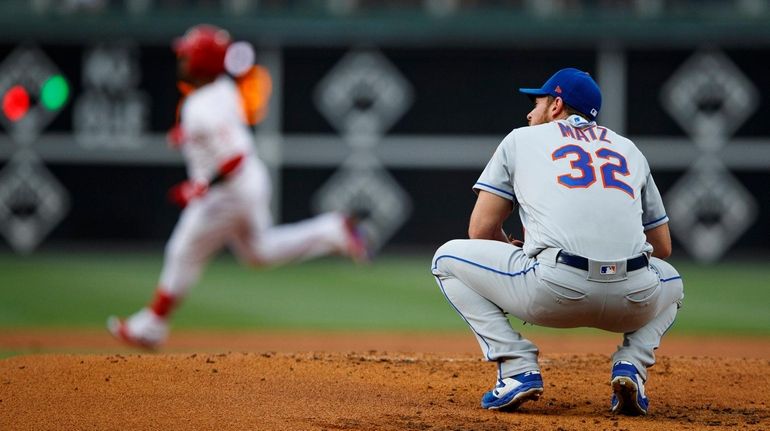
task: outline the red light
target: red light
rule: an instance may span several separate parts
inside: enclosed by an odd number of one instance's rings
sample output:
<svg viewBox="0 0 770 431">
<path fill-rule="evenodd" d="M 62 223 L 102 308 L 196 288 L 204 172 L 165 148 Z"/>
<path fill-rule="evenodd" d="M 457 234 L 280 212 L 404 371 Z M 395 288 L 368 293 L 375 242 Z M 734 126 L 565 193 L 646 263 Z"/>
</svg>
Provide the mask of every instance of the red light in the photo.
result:
<svg viewBox="0 0 770 431">
<path fill-rule="evenodd" d="M 22 85 L 17 85 L 10 88 L 3 97 L 2 104 L 2 108 L 3 112 L 8 119 L 15 122 L 23 118 L 29 110 L 30 104 L 30 99 L 27 91 Z"/>
</svg>

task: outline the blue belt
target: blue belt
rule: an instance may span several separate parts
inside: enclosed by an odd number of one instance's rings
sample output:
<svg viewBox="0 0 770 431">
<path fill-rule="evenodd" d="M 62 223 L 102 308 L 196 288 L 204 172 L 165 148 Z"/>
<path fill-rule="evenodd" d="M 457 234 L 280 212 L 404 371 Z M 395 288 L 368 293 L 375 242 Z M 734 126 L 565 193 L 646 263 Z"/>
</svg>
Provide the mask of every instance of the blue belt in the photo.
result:
<svg viewBox="0 0 770 431">
<path fill-rule="evenodd" d="M 557 255 L 556 261 L 575 268 L 588 271 L 589 267 L 589 261 L 587 258 L 569 253 L 562 250 Z M 637 270 L 648 266 L 648 260 L 647 255 L 643 254 L 639 256 L 626 261 L 626 271 L 629 272 Z"/>
</svg>

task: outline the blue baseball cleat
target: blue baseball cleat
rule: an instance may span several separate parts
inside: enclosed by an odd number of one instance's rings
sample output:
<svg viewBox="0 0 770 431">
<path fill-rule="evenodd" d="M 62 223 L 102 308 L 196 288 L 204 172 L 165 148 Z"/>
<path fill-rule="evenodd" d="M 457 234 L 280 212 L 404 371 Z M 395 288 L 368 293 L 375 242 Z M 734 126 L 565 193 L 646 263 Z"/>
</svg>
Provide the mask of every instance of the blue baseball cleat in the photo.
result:
<svg viewBox="0 0 770 431">
<path fill-rule="evenodd" d="M 484 409 L 511 411 L 515 410 L 522 404 L 527 401 L 540 399 L 539 398 L 543 392 L 543 382 L 539 371 L 529 371 L 511 377 L 500 379 L 496 387 L 492 390 L 484 394 L 481 401 L 481 405 Z"/>
<path fill-rule="evenodd" d="M 618 361 L 613 366 L 611 384 L 613 390 L 613 394 L 611 402 L 611 412 L 632 416 L 646 415 L 648 410 L 649 401 L 645 394 L 644 383 L 635 366 L 629 362 L 625 361 Z"/>
</svg>

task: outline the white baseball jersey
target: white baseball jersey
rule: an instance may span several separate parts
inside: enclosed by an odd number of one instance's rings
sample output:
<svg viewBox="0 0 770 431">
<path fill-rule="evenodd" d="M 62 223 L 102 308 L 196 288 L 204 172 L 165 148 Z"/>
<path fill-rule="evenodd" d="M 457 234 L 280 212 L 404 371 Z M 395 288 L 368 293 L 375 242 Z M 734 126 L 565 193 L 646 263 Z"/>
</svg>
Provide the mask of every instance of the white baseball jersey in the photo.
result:
<svg viewBox="0 0 770 431">
<path fill-rule="evenodd" d="M 222 163 L 239 154 L 247 156 L 254 152 L 252 134 L 245 124 L 240 95 L 235 83 L 228 77 L 223 75 L 215 81 L 195 91 L 185 99 L 181 112 L 181 126 L 184 133 L 184 143 L 182 151 L 187 163 L 188 177 L 196 181 L 208 181 L 215 175 Z"/>
<path fill-rule="evenodd" d="M 534 256 L 547 247 L 557 248 L 592 259 L 601 260 L 625 259 L 653 249 L 646 241 L 644 231 L 668 222 L 660 194 L 652 178 L 648 162 L 632 141 L 606 128 L 574 115 L 567 119 L 534 126 L 517 128 L 504 138 L 473 188 L 486 191 L 517 203 L 526 236 L 524 250 L 527 255 Z"/>
</svg>

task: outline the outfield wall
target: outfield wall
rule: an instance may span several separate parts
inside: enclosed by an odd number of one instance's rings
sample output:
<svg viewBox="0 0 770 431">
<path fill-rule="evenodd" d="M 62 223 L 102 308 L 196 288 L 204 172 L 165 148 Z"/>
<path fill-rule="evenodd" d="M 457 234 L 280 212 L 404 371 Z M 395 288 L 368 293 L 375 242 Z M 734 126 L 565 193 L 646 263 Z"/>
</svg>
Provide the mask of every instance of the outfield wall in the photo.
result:
<svg viewBox="0 0 770 431">
<path fill-rule="evenodd" d="M 371 227 L 378 244 L 432 247 L 450 238 L 463 237 L 474 198 L 470 188 L 495 147 L 510 129 L 524 125 L 530 102 L 514 90 L 520 86 L 537 86 L 554 71 L 569 64 L 591 72 L 602 86 L 605 100 L 600 122 L 633 138 L 650 161 L 670 213 L 675 241 L 682 251 L 704 262 L 719 259 L 732 251 L 770 253 L 770 229 L 764 221 L 770 217 L 770 123 L 764 120 L 770 112 L 770 88 L 764 60 L 770 53 L 770 42 L 764 32 L 705 35 L 693 30 L 684 38 L 659 22 L 646 24 L 672 36 L 619 30 L 603 20 L 600 26 L 610 33 L 580 33 L 591 24 L 560 18 L 575 25 L 548 39 L 538 30 L 528 36 L 502 33 L 498 39 L 483 30 L 476 38 L 455 32 L 443 37 L 399 31 L 392 22 L 380 33 L 369 27 L 360 34 L 307 35 L 272 39 L 232 19 L 235 34 L 256 44 L 259 60 L 270 69 L 275 85 L 268 118 L 257 130 L 259 150 L 271 169 L 276 187 L 275 213 L 281 221 L 296 221 L 322 209 L 362 206 L 372 209 L 376 217 Z M 125 33 L 84 22 L 80 36 L 71 22 L 44 30 L 34 27 L 26 34 L 16 26 L 0 31 L 0 92 L 6 93 L 23 76 L 63 75 L 71 87 L 67 102 L 56 111 L 35 110 L 40 99 L 31 99 L 36 121 L 0 119 L 6 133 L 0 135 L 0 192 L 3 247 L 27 253 L 46 243 L 134 241 L 162 241 L 168 236 L 179 212 L 164 201 L 167 188 L 185 177 L 180 156 L 166 148 L 163 134 L 172 124 L 177 97 L 174 85 L 174 58 L 166 44 L 173 29 L 187 26 L 177 20 L 163 33 L 143 33 L 135 21 L 121 21 Z M 333 98 L 334 91 L 345 93 L 343 100 Z M 569 42 L 568 34 L 583 35 Z"/>
</svg>

